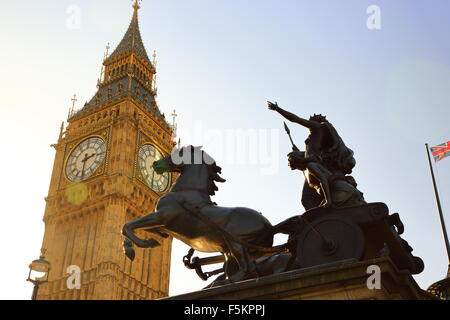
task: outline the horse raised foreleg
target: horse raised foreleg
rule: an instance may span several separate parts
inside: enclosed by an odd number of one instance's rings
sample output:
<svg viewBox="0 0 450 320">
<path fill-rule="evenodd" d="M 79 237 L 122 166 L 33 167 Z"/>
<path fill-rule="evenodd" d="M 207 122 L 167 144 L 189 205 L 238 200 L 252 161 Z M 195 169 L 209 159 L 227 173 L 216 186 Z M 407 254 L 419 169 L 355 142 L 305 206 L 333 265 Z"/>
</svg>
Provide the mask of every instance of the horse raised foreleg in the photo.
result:
<svg viewBox="0 0 450 320">
<path fill-rule="evenodd" d="M 160 243 L 154 239 L 150 238 L 151 239 L 142 239 L 137 236 L 133 231 L 140 228 L 145 228 L 150 229 L 157 228 L 163 226 L 163 224 L 158 213 L 153 213 L 146 216 L 132 220 L 128 222 L 124 225 L 121 233 L 139 247 L 144 248 L 152 248 L 156 247 L 160 245 Z"/>
</svg>

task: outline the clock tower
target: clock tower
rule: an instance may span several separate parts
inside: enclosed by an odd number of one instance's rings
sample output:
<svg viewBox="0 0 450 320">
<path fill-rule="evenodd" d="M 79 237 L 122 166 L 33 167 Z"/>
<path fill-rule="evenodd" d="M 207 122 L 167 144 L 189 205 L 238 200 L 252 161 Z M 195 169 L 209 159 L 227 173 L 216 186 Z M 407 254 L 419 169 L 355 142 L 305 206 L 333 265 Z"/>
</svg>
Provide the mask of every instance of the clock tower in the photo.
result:
<svg viewBox="0 0 450 320">
<path fill-rule="evenodd" d="M 157 239 L 163 246 L 150 250 L 137 249 L 135 261 L 131 262 L 123 255 L 121 229 L 125 222 L 152 212 L 158 200 L 169 188 L 175 178 L 168 174 L 158 176 L 151 167 L 153 161 L 170 153 L 175 144 L 173 140 L 173 127 L 167 123 L 155 100 L 155 65 L 149 58 L 141 38 L 138 20 L 139 3 L 135 1 L 133 16 L 129 27 L 120 43 L 112 54 L 105 57 L 102 74 L 96 95 L 78 111 L 70 110 L 67 129 L 63 127 L 55 148 L 56 154 L 44 216 L 45 232 L 42 246 L 47 260 L 51 262 L 50 281 L 39 288 L 38 299 L 157 299 L 168 295 L 171 248 L 171 239 Z"/>
</svg>

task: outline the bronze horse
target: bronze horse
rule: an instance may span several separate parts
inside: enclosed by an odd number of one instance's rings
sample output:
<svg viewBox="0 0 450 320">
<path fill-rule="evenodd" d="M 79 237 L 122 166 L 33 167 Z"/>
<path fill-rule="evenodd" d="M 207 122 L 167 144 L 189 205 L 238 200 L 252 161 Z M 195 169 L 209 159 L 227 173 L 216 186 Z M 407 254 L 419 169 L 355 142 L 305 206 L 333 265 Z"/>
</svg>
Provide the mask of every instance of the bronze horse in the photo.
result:
<svg viewBox="0 0 450 320">
<path fill-rule="evenodd" d="M 158 174 L 166 172 L 177 172 L 181 174 L 169 193 L 161 197 L 156 207 L 156 212 L 128 222 L 123 226 L 123 234 L 126 238 L 124 244 L 125 252 L 130 259 L 134 259 L 134 252 L 130 240 L 139 247 L 146 248 L 156 247 L 160 244 L 154 239 L 141 239 L 133 232 L 137 229 L 144 229 L 149 232 L 165 236 L 170 235 L 182 241 L 193 249 L 202 252 L 221 252 L 225 257 L 225 277 L 224 282 L 235 282 L 256 276 L 256 265 L 254 261 L 265 253 L 280 252 L 280 248 L 272 248 L 274 234 L 279 231 L 260 213 L 252 209 L 241 207 L 228 208 L 217 206 L 210 198 L 218 189 L 215 182 L 226 182 L 219 176 L 221 169 L 201 148 L 191 146 L 173 150 L 171 155 L 154 162 L 153 167 Z"/>
</svg>

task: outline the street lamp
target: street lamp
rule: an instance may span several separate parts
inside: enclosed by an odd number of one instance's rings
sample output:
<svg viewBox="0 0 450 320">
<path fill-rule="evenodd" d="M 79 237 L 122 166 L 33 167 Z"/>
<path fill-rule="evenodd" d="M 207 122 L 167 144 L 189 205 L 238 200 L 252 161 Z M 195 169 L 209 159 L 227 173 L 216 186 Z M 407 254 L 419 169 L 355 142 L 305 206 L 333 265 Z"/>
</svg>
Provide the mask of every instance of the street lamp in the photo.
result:
<svg viewBox="0 0 450 320">
<path fill-rule="evenodd" d="M 450 302 L 450 263 L 446 278 L 431 285 L 427 290 L 430 293 L 438 297 L 439 299 L 444 300 L 449 300 Z"/>
<path fill-rule="evenodd" d="M 29 265 L 29 269 L 30 269 L 27 281 L 33 283 L 34 287 L 33 289 L 32 300 L 37 300 L 38 289 L 41 284 L 47 283 L 51 266 L 50 262 L 46 261 L 44 256 L 45 250 L 41 250 L 41 255 L 39 259 L 34 261 Z"/>
</svg>

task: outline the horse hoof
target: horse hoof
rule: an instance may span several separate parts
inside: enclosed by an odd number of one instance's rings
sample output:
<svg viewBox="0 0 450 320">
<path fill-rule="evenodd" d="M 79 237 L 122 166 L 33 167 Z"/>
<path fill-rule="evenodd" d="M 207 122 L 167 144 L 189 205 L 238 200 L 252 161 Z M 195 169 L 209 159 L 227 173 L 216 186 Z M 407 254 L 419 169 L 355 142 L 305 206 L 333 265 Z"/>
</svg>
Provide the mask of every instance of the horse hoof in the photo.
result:
<svg viewBox="0 0 450 320">
<path fill-rule="evenodd" d="M 135 252 L 134 248 L 130 247 L 124 247 L 124 252 L 128 259 L 130 259 L 132 262 L 135 258 Z"/>
<path fill-rule="evenodd" d="M 123 243 L 123 247 L 126 248 L 131 248 L 133 245 L 132 241 L 130 240 L 131 239 L 125 238 Z"/>
</svg>

